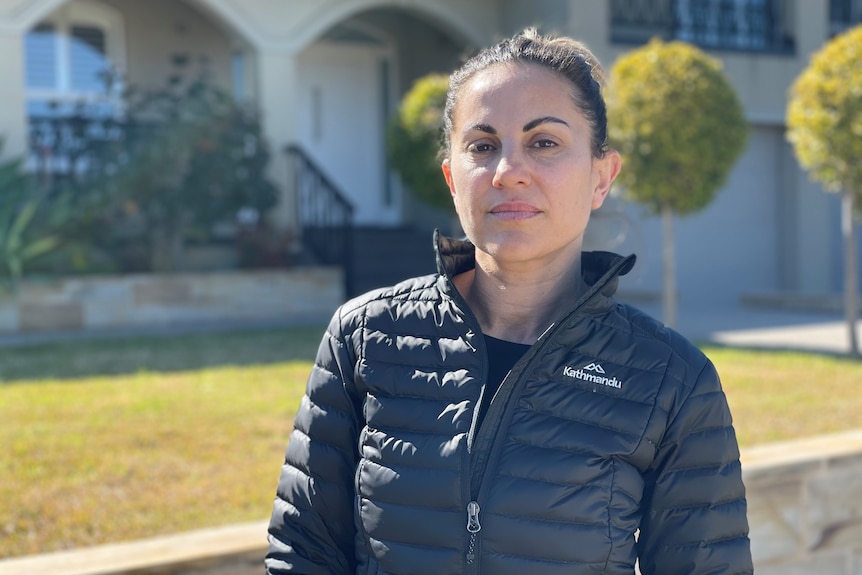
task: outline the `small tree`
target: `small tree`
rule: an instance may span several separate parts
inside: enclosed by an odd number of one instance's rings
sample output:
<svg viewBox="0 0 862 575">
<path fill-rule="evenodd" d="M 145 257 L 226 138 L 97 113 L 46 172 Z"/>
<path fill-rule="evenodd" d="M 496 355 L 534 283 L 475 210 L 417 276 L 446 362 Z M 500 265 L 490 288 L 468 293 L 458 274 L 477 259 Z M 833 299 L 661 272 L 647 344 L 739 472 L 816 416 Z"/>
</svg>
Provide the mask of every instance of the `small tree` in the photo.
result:
<svg viewBox="0 0 862 575">
<path fill-rule="evenodd" d="M 802 166 L 829 191 L 841 193 L 842 227 L 845 266 L 844 303 L 851 353 L 859 356 L 859 346 L 856 333 L 858 313 L 858 265 L 854 221 L 854 216 L 862 215 L 862 123 L 862 25 L 832 39 L 818 52 L 813 55 L 809 65 L 797 78 L 790 91 L 790 99 L 787 111 L 788 137 Z"/>
<path fill-rule="evenodd" d="M 134 245 L 138 251 L 146 254 L 147 268 L 154 271 L 176 270 L 185 242 L 191 239 L 206 240 L 216 224 L 232 220 L 240 209 L 247 208 L 263 215 L 277 200 L 277 189 L 266 177 L 269 156 L 257 115 L 241 106 L 227 93 L 212 82 L 205 65 L 196 73 L 189 73 L 187 57 L 174 56 L 175 72 L 163 87 L 147 90 L 131 88 L 126 95 L 126 118 L 121 124 L 122 136 L 107 146 L 99 141 L 93 152 L 95 169 L 83 183 L 90 200 L 89 228 L 105 244 L 121 243 Z"/>
<path fill-rule="evenodd" d="M 448 77 L 442 74 L 433 73 L 418 79 L 404 96 L 397 113 L 392 119 L 388 127 L 387 140 L 388 156 L 393 167 L 400 175 L 402 180 L 419 200 L 431 206 L 454 213 L 453 204 L 441 172 L 439 153 L 446 95 L 448 88 Z"/>
<path fill-rule="evenodd" d="M 704 209 L 722 186 L 746 142 L 747 126 L 740 103 L 732 87 L 722 72 L 721 63 L 695 47 L 682 42 L 663 42 L 655 38 L 645 46 L 621 56 L 611 69 L 608 97 L 608 109 L 610 140 L 623 156 L 623 167 L 618 180 L 629 199 L 643 204 L 651 211 L 661 215 L 663 226 L 663 303 L 665 324 L 674 327 L 677 321 L 677 300 L 673 214 L 684 216 Z"/>
</svg>

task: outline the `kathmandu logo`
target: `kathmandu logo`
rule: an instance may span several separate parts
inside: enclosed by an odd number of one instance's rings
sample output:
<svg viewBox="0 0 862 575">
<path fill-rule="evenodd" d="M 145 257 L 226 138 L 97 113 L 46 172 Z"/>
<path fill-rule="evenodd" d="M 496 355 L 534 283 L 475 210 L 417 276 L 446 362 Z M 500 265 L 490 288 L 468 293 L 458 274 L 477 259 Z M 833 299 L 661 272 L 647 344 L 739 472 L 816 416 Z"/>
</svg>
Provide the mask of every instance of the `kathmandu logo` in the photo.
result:
<svg viewBox="0 0 862 575">
<path fill-rule="evenodd" d="M 566 365 L 563 370 L 563 374 L 568 377 L 619 389 L 622 387 L 622 382 L 615 377 L 605 377 L 606 372 L 600 364 L 596 363 L 591 363 L 579 369 L 576 369 Z"/>
</svg>

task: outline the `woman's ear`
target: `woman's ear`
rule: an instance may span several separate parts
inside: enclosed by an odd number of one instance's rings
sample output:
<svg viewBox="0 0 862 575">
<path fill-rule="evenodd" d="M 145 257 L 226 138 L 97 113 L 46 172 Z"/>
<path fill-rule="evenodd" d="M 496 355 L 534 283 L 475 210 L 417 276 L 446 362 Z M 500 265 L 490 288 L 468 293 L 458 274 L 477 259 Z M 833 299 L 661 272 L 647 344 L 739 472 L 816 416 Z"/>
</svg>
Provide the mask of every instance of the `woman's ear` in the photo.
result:
<svg viewBox="0 0 862 575">
<path fill-rule="evenodd" d="M 454 197 L 456 192 L 454 187 L 451 170 L 450 160 L 448 158 L 443 160 L 441 167 L 444 175 L 445 180 L 450 191 L 450 194 Z"/>
<path fill-rule="evenodd" d="M 595 160 L 595 175 L 592 202 L 592 209 L 595 210 L 601 207 L 615 179 L 619 173 L 622 165 L 621 155 L 616 150 L 608 149 L 602 158 Z"/>
</svg>

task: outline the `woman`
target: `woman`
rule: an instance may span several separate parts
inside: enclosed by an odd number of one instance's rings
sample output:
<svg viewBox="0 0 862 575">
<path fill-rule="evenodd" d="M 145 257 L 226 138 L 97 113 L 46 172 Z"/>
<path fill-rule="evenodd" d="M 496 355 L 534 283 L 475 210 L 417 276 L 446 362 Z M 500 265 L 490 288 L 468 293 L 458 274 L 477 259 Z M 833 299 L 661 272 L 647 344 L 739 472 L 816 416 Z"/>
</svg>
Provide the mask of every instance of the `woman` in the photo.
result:
<svg viewBox="0 0 862 575">
<path fill-rule="evenodd" d="M 612 300 L 618 277 L 631 270 L 635 258 L 582 251 L 583 236 L 591 211 L 600 207 L 621 165 L 619 154 L 606 146 L 606 121 L 598 63 L 585 46 L 572 40 L 541 37 L 531 29 L 478 54 L 452 75 L 445 113 L 443 172 L 468 242 L 436 237 L 439 273 L 366 294 L 341 306 L 326 330 L 290 440 L 269 530 L 268 573 L 410 574 L 633 574 L 637 560 L 644 575 L 740 574 L 752 572 L 744 492 L 730 414 L 714 367 L 691 343 L 641 312 Z"/>
</svg>

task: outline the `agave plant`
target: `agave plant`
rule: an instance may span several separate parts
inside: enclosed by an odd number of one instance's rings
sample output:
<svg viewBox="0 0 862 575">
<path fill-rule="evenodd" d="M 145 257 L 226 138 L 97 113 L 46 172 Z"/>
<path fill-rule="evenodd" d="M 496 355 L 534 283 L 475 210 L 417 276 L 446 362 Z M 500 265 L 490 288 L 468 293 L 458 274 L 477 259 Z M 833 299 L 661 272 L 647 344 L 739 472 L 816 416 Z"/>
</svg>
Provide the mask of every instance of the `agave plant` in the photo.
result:
<svg viewBox="0 0 862 575">
<path fill-rule="evenodd" d="M 61 198 L 49 198 L 47 192 L 39 188 L 30 176 L 23 171 L 21 159 L 14 159 L 0 162 L 0 277 L 5 288 L 11 291 L 15 291 L 23 275 L 25 264 L 56 249 L 60 244 L 60 239 L 53 228 L 66 212 L 65 203 Z M 0 151 L 2 151 L 2 141 L 0 141 Z"/>
</svg>

